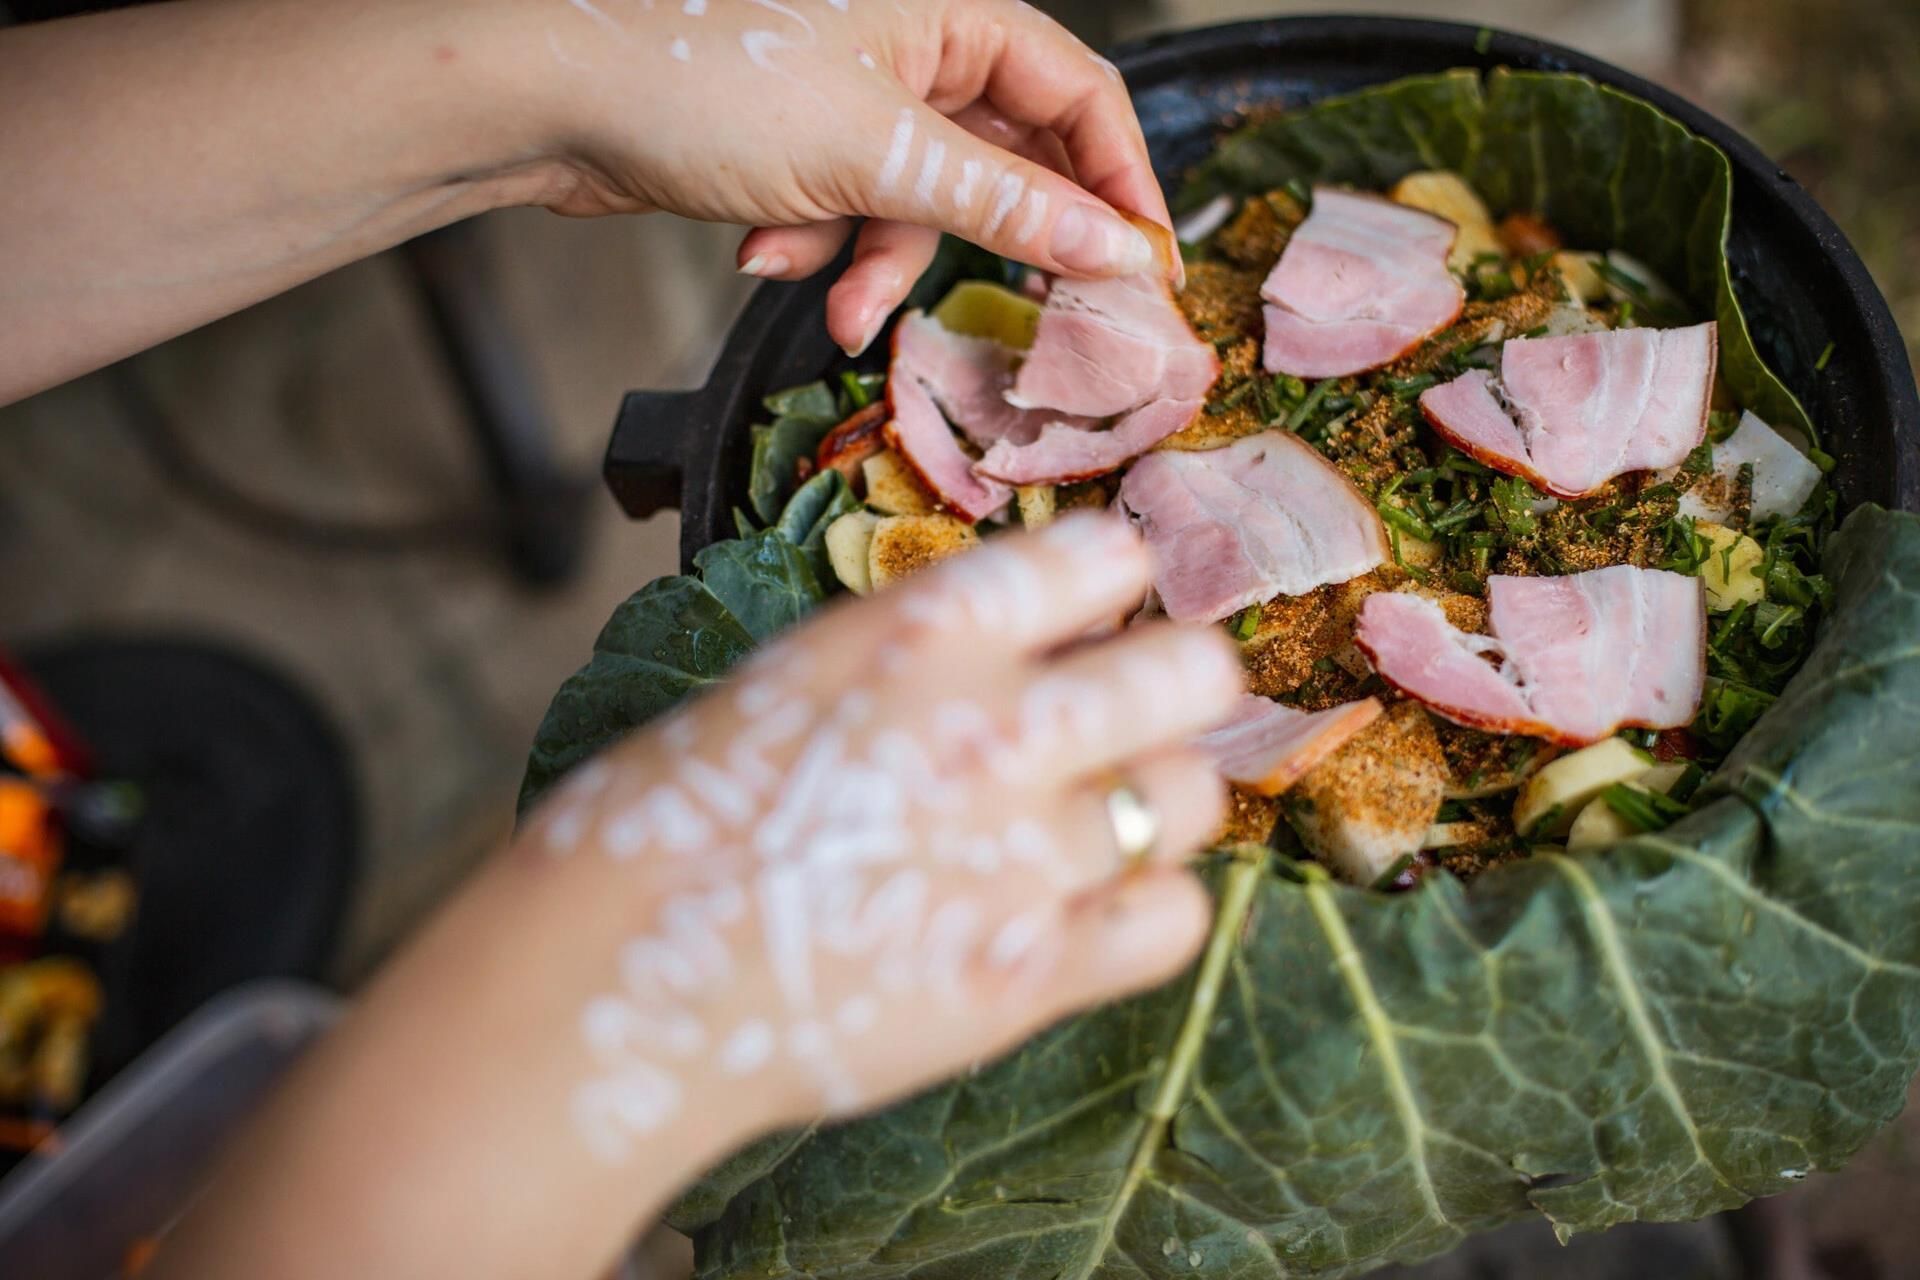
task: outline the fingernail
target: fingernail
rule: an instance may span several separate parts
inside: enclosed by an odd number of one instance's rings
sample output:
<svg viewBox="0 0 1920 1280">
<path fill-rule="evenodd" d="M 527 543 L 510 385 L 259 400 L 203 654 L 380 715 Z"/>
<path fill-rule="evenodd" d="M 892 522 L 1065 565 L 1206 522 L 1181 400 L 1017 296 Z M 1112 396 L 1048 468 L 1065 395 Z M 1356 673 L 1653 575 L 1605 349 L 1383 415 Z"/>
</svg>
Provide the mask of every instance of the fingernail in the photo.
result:
<svg viewBox="0 0 1920 1280">
<path fill-rule="evenodd" d="M 857 343 L 844 345 L 843 349 L 849 357 L 857 358 L 870 348 L 886 318 L 886 313 L 882 312 L 869 321 L 862 337 Z"/>
<path fill-rule="evenodd" d="M 1145 234 L 1097 205 L 1075 204 L 1066 209 L 1055 222 L 1049 247 L 1052 257 L 1070 272 L 1136 274 L 1148 270 L 1153 264 L 1153 249 Z"/>
<path fill-rule="evenodd" d="M 779 254 L 757 253 L 737 269 L 741 274 L 754 277 L 767 278 L 782 276 L 791 270 L 791 262 L 787 255 Z"/>
</svg>

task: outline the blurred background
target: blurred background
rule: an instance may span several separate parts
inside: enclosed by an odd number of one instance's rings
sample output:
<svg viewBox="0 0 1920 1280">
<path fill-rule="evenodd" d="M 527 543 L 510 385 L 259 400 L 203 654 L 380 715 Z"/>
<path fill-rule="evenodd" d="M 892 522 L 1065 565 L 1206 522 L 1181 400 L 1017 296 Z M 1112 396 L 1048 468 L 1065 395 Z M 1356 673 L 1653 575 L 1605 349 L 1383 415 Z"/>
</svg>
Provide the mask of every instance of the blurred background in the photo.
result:
<svg viewBox="0 0 1920 1280">
<path fill-rule="evenodd" d="M 525 750 L 547 702 L 619 600 L 677 563 L 675 518 L 626 521 L 597 483 L 597 465 L 622 391 L 698 385 L 748 287 L 731 269 L 735 231 L 658 217 L 587 223 L 516 210 L 488 216 L 431 243 L 359 264 L 100 373 L 0 411 L 1 651 L 60 654 L 83 636 L 189 637 L 239 651 L 304 691 L 344 753 L 345 805 L 358 829 L 358 876 L 314 968 L 349 991 L 438 899 L 507 835 Z M 1345 6 L 1505 26 L 1575 45 L 1668 85 L 1736 123 L 1814 191 L 1862 252 L 1907 333 L 1920 336 L 1920 4 L 1894 0 L 1401 0 Z M 1821 1178 L 1764 1210 L 1766 1230 L 1805 1239 L 1827 1276 L 1920 1276 L 1920 1232 L 1908 1212 L 1920 1183 L 1920 1126 L 1913 1109 L 1844 1175 Z M 1263 0 L 1064 0 L 1045 5 L 1097 44 L 1172 27 L 1330 7 Z M 521 374 L 491 388 L 492 417 L 477 412 L 462 359 L 504 350 Z M 1678 1275 L 1760 1274 L 1710 1240 Z M 1542 1274 L 1463 1259 L 1447 1275 Z M 579 527 L 542 514 L 571 492 Z"/>
</svg>

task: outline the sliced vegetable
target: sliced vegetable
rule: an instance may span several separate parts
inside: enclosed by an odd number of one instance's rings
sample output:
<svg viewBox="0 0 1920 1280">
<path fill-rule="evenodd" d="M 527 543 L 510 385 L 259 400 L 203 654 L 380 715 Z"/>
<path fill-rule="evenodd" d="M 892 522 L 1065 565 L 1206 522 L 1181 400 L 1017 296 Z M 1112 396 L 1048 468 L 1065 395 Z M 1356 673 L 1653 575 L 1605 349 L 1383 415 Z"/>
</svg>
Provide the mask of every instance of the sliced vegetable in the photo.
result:
<svg viewBox="0 0 1920 1280">
<path fill-rule="evenodd" d="M 1513 812 L 1514 827 L 1521 836 L 1552 838 L 1567 835 L 1580 810 L 1612 784 L 1630 781 L 1642 775 L 1653 763 L 1651 757 L 1620 738 L 1608 738 L 1563 756 L 1542 767 L 1522 787 Z"/>
<path fill-rule="evenodd" d="M 1740 605 L 1756 605 L 1766 598 L 1766 584 L 1760 572 L 1766 558 L 1765 550 L 1752 538 L 1720 525 L 1707 522 L 1695 522 L 1695 534 L 1706 540 L 1708 547 L 1698 571 L 1704 585 L 1709 611 L 1726 613 Z"/>
<path fill-rule="evenodd" d="M 1608 296 L 1607 285 L 1599 270 L 1599 265 L 1603 260 L 1600 254 L 1582 251 L 1559 251 L 1550 258 L 1549 264 L 1559 275 L 1570 297 L 1582 303 L 1594 303 L 1606 300 Z"/>
<path fill-rule="evenodd" d="M 825 534 L 825 544 L 830 566 L 836 578 L 857 596 L 872 593 L 873 585 L 870 563 L 870 549 L 881 518 L 872 512 L 861 510 L 841 516 L 828 527 Z"/>
<path fill-rule="evenodd" d="M 1434 214 L 1453 223 L 1459 232 L 1448 256 L 1448 267 L 1457 272 L 1468 270 L 1482 255 L 1502 256 L 1502 248 L 1486 204 L 1460 174 L 1442 169 L 1410 173 L 1390 188 L 1389 198 L 1398 203 Z"/>
<path fill-rule="evenodd" d="M 1017 350 L 1029 349 L 1034 341 L 1042 309 L 1034 300 L 1000 285 L 975 280 L 958 283 L 932 311 L 933 318 L 949 331 L 971 337 L 990 339 Z"/>
</svg>

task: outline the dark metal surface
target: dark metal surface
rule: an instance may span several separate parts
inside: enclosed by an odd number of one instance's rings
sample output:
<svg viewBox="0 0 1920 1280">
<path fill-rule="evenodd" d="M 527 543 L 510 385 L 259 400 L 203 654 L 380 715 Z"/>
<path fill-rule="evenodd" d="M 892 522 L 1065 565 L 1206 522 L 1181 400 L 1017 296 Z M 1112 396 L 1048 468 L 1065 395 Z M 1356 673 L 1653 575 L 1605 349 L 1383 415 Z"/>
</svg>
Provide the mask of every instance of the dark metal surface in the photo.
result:
<svg viewBox="0 0 1920 1280">
<path fill-rule="evenodd" d="M 1648 100 L 1727 152 L 1736 174 L 1730 261 L 1761 352 L 1804 402 L 1840 463 L 1833 480 L 1844 505 L 1868 501 L 1920 511 L 1920 403 L 1903 343 L 1884 300 L 1844 236 L 1801 186 L 1727 125 L 1663 89 L 1591 57 L 1552 43 L 1460 24 L 1366 17 L 1296 17 L 1222 26 L 1158 37 L 1122 47 L 1114 55 L 1132 88 L 1158 173 L 1170 185 L 1211 150 L 1222 129 L 1250 104 L 1297 104 L 1371 84 L 1454 67 L 1509 67 L 1581 73 Z M 740 317 L 705 387 L 682 393 L 634 393 L 623 405 L 605 461 L 606 480 L 631 515 L 650 515 L 680 495 L 683 558 L 732 533 L 731 509 L 744 498 L 750 451 L 748 428 L 767 393 L 850 367 L 877 369 L 883 362 L 877 353 L 850 363 L 825 334 L 824 305 L 832 271 L 801 284 L 761 286 Z M 1812 368 L 1830 342 L 1833 354 L 1823 371 Z"/>
</svg>

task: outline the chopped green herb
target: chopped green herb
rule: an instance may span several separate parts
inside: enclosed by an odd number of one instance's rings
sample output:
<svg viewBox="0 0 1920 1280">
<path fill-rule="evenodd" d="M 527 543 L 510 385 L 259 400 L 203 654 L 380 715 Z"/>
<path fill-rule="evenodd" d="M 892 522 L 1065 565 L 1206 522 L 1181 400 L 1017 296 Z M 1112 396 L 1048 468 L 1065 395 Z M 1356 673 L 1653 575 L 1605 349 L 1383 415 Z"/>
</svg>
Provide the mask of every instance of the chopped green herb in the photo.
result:
<svg viewBox="0 0 1920 1280">
<path fill-rule="evenodd" d="M 1829 340 L 1814 364 L 1814 372 L 1823 372 L 1827 366 L 1836 349 L 1836 344 Z"/>
<path fill-rule="evenodd" d="M 1339 379 L 1330 378 L 1317 381 L 1308 394 L 1286 419 L 1284 425 L 1287 430 L 1297 433 L 1338 383 Z"/>
<path fill-rule="evenodd" d="M 1376 505 L 1376 510 L 1391 529 L 1427 541 L 1434 541 L 1436 537 L 1434 529 L 1412 513 L 1388 502 L 1382 502 Z"/>
<path fill-rule="evenodd" d="M 1242 610 L 1228 620 L 1228 630 L 1237 640 L 1244 642 L 1251 639 L 1259 627 L 1262 611 L 1260 605 L 1252 605 Z"/>
<path fill-rule="evenodd" d="M 1601 793 L 1601 799 L 1618 815 L 1640 832 L 1652 832 L 1662 830 L 1689 812 L 1688 807 L 1664 795 L 1616 782 Z"/>
<path fill-rule="evenodd" d="M 864 409 L 873 402 L 873 393 L 863 376 L 854 371 L 848 370 L 840 373 L 840 381 L 847 400 L 853 410 Z"/>
</svg>

